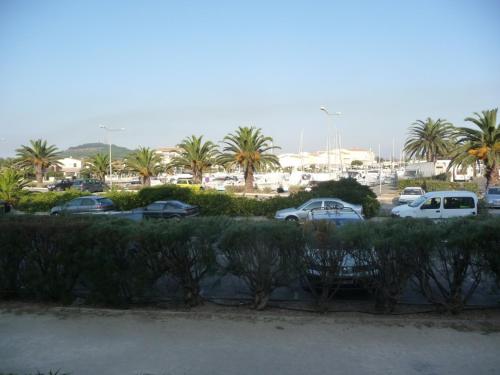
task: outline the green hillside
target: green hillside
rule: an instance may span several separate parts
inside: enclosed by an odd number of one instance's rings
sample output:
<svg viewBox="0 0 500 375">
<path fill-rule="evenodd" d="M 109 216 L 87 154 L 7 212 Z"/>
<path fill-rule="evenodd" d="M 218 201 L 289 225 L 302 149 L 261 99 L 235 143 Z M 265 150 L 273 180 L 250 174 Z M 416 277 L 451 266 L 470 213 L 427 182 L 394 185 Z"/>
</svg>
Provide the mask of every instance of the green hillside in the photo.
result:
<svg viewBox="0 0 500 375">
<path fill-rule="evenodd" d="M 62 157 L 71 157 L 81 159 L 93 156 L 99 153 L 109 154 L 109 145 L 102 143 L 88 143 L 82 145 L 71 147 L 61 152 Z M 112 144 L 112 159 L 120 159 L 134 151 L 124 147 L 119 146 Z"/>
</svg>

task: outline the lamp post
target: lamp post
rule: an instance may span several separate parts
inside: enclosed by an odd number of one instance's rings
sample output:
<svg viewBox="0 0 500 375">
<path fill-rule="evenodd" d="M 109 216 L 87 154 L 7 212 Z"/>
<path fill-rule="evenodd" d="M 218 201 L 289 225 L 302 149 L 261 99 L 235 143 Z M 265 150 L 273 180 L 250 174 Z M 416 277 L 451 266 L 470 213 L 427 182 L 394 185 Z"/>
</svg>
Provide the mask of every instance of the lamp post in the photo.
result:
<svg viewBox="0 0 500 375">
<path fill-rule="evenodd" d="M 329 121 L 327 125 L 328 129 L 327 149 L 328 167 L 328 172 L 329 174 L 331 169 L 330 156 L 330 123 Z M 319 108 L 322 111 L 328 116 L 333 118 L 333 116 L 339 116 L 343 114 L 341 112 L 337 112 L 331 113 L 323 106 Z M 336 131 L 336 145 L 339 158 L 340 167 L 342 171 L 342 163 L 339 145 L 338 140 L 338 131 Z"/>
<path fill-rule="evenodd" d="M 124 128 L 110 128 L 104 125 L 102 125 L 98 126 L 106 131 L 109 145 L 109 172 L 110 188 L 112 188 L 112 149 L 111 136 L 108 134 L 111 132 L 123 131 L 126 129 Z"/>
</svg>

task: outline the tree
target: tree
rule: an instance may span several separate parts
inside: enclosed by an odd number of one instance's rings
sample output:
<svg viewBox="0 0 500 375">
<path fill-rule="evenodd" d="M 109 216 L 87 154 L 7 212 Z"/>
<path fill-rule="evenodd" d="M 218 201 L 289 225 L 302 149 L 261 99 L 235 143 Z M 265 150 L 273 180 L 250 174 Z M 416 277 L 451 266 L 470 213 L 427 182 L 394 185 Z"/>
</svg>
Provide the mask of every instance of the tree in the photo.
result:
<svg viewBox="0 0 500 375">
<path fill-rule="evenodd" d="M 22 188 L 27 185 L 28 181 L 25 180 L 22 174 L 13 168 L 4 168 L 0 173 L 0 200 L 7 202 L 12 205 L 16 204 L 22 192 Z"/>
<path fill-rule="evenodd" d="M 105 154 L 98 153 L 87 161 L 86 166 L 88 166 L 91 175 L 99 180 L 103 182 L 105 181 L 105 177 L 109 170 L 109 156 Z"/>
<path fill-rule="evenodd" d="M 216 145 L 210 141 L 204 142 L 202 140 L 203 136 L 197 137 L 193 135 L 184 139 L 178 146 L 180 150 L 169 164 L 174 167 L 181 167 L 192 171 L 194 183 L 201 183 L 203 172 L 213 164 L 218 153 Z"/>
<path fill-rule="evenodd" d="M 404 150 L 409 158 L 415 156 L 419 158 L 424 158 L 430 162 L 435 162 L 438 157 L 448 155 L 453 147 L 454 128 L 452 124 L 443 119 L 438 119 L 435 121 L 428 117 L 425 121 L 417 120 L 410 128 L 409 135 L 406 142 L 405 141 Z"/>
<path fill-rule="evenodd" d="M 468 117 L 464 120 L 472 123 L 479 128 L 479 130 L 466 127 L 460 127 L 457 131 L 457 138 L 458 146 L 450 163 L 449 168 L 455 165 L 459 166 L 470 165 L 480 160 L 485 166 L 484 175 L 487 181 L 486 188 L 491 184 L 495 185 L 499 182 L 498 168 L 500 165 L 500 124 L 497 124 L 497 113 L 498 109 L 484 111 L 480 114 L 476 112 L 473 117 Z"/>
<path fill-rule="evenodd" d="M 218 159 L 219 163 L 227 167 L 238 165 L 242 167 L 244 171 L 245 185 L 245 191 L 249 192 L 253 191 L 254 173 L 257 169 L 268 167 L 279 167 L 280 163 L 276 155 L 267 152 L 280 147 L 272 145 L 273 138 L 262 135 L 260 128 L 250 127 L 239 127 L 235 133 L 225 136 L 223 142 L 225 145 L 223 152 Z"/>
<path fill-rule="evenodd" d="M 46 140 L 39 139 L 34 141 L 30 140 L 31 146 L 22 145 L 21 148 L 17 149 L 18 165 L 22 167 L 34 167 L 37 184 L 40 186 L 42 184 L 45 171 L 48 167 L 60 165 L 58 159 L 60 156 L 55 145 L 48 146 Z"/>
<path fill-rule="evenodd" d="M 360 160 L 354 160 L 351 162 L 351 166 L 354 167 L 359 166 L 363 166 L 363 162 Z"/>
<path fill-rule="evenodd" d="M 152 150 L 148 148 L 144 147 L 140 147 L 138 150 L 128 155 L 126 162 L 127 167 L 132 171 L 136 172 L 140 175 L 141 179 L 143 185 L 150 186 L 150 178 L 157 175 L 161 170 L 161 157 Z"/>
</svg>

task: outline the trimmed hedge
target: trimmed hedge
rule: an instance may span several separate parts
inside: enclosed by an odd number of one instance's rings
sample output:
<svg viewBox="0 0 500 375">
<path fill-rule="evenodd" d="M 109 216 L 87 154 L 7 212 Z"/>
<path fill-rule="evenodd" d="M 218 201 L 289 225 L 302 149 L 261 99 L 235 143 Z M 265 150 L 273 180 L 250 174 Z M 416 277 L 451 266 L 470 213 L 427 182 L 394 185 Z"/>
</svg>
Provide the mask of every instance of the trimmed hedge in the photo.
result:
<svg viewBox="0 0 500 375">
<path fill-rule="evenodd" d="M 63 204 L 77 197 L 88 195 L 88 193 L 79 191 L 74 189 L 70 189 L 63 192 L 47 192 L 39 193 L 41 192 L 25 194 L 21 197 L 18 204 L 15 208 L 28 213 L 41 212 L 49 211 L 54 206 Z"/>
<path fill-rule="evenodd" d="M 471 191 L 477 193 L 479 192 L 479 187 L 477 183 L 471 182 L 452 182 L 429 178 L 418 178 L 414 179 L 398 180 L 398 188 L 402 190 L 407 187 L 419 187 L 423 188 L 427 192 L 433 191 L 454 190 L 464 190 Z"/>
<path fill-rule="evenodd" d="M 440 311 L 457 313 L 465 307 L 487 271 L 499 277 L 500 217 L 461 218 L 438 223 L 426 220 L 404 219 L 388 219 L 382 222 L 369 221 L 338 227 L 319 222 L 303 227 L 290 222 L 233 220 L 225 218 L 200 218 L 177 221 L 154 221 L 136 222 L 91 216 L 47 217 L 26 216 L 0 218 L 0 298 L 22 298 L 70 303 L 84 291 L 86 302 L 122 307 L 136 301 L 155 300 L 157 282 L 164 277 L 176 281 L 178 292 L 189 307 L 201 303 L 200 282 L 206 276 L 229 273 L 245 282 L 252 293 L 255 308 L 264 309 L 273 290 L 280 286 L 291 286 L 296 280 L 311 277 L 310 268 L 319 267 L 319 293 L 314 294 L 322 310 L 335 291 L 333 282 L 340 274 L 340 259 L 349 253 L 355 261 L 354 268 L 358 270 L 353 276 L 375 295 L 375 308 L 388 313 L 394 310 L 405 287 L 409 282 Z"/>
</svg>

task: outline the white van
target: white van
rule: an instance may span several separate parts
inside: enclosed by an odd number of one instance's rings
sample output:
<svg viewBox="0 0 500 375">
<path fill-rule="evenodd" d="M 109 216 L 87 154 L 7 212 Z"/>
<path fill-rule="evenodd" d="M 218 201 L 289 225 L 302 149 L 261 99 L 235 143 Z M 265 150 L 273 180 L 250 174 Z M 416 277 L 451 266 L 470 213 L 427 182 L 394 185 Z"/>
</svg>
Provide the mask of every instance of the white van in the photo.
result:
<svg viewBox="0 0 500 375">
<path fill-rule="evenodd" d="M 435 219 L 457 217 L 477 214 L 477 205 L 478 199 L 475 193 L 467 191 L 436 191 L 427 193 L 416 200 L 406 205 L 398 206 L 392 209 L 391 214 L 397 217 L 430 218 Z"/>
</svg>

